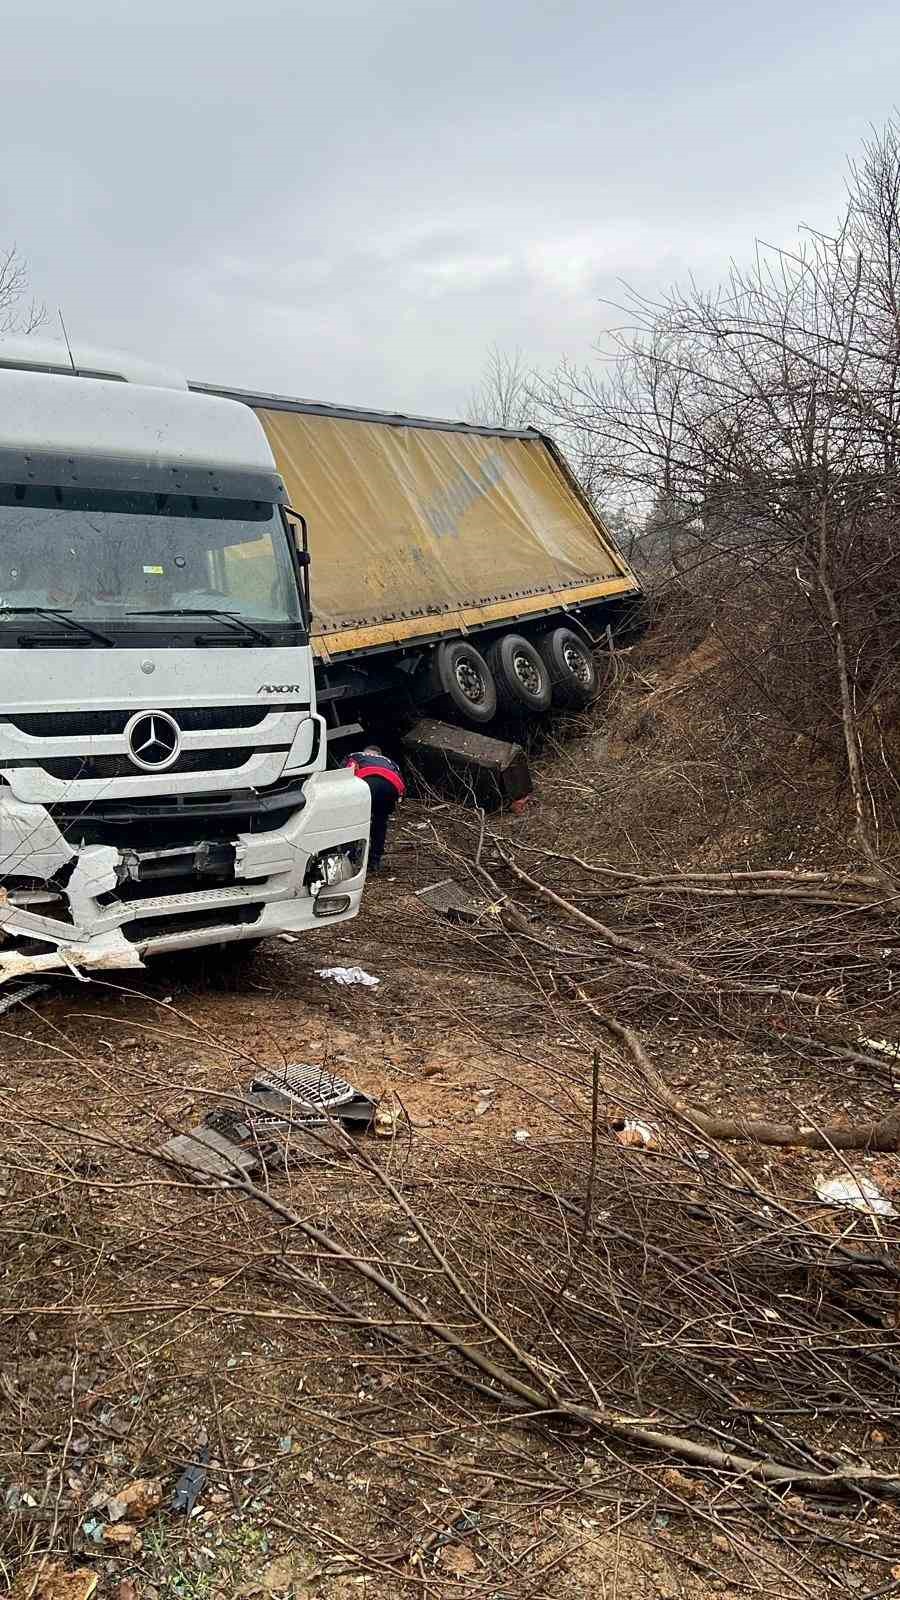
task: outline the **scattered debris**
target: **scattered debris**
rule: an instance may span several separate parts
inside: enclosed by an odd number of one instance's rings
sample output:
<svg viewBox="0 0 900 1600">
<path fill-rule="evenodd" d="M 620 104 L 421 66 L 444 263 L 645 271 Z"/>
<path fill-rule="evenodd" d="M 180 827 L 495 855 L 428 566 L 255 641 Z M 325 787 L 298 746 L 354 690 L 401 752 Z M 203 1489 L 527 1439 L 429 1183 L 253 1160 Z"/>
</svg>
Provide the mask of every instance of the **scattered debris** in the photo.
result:
<svg viewBox="0 0 900 1600">
<path fill-rule="evenodd" d="M 874 1182 L 863 1176 L 846 1174 L 828 1179 L 818 1174 L 815 1183 L 815 1191 L 820 1200 L 830 1204 L 846 1207 L 862 1212 L 881 1216 L 892 1217 L 898 1215 L 893 1203 L 881 1194 Z"/>
<path fill-rule="evenodd" d="M 373 1123 L 373 1130 L 376 1136 L 384 1138 L 391 1138 L 395 1135 L 400 1118 L 400 1109 L 393 1103 L 382 1102 L 377 1108 Z"/>
<path fill-rule="evenodd" d="M 376 1138 L 385 1139 L 393 1139 L 403 1113 L 397 1094 L 386 1094 L 375 1112 L 375 1119 L 372 1124 L 372 1131 L 376 1134 Z"/>
<path fill-rule="evenodd" d="M 342 1078 L 321 1067 L 293 1063 L 276 1072 L 259 1071 L 240 1100 L 212 1109 L 200 1125 L 169 1140 L 158 1153 L 196 1172 L 222 1178 L 253 1174 L 261 1168 L 272 1171 L 298 1164 L 330 1162 L 349 1153 L 340 1131 L 344 1129 L 371 1131 L 376 1116 L 376 1102 Z"/>
<path fill-rule="evenodd" d="M 35 981 L 23 983 L 4 991 L 0 997 L 0 1014 L 6 1013 L 12 1007 L 50 989 L 50 984 Z"/>
<path fill-rule="evenodd" d="M 279 1073 L 260 1073 L 252 1080 L 249 1093 L 245 1098 L 252 1111 L 254 1127 L 260 1124 L 256 1109 L 260 1104 L 284 1125 L 300 1122 L 306 1125 L 322 1125 L 332 1118 L 342 1123 L 369 1125 L 374 1114 L 375 1103 L 346 1080 L 318 1066 L 289 1064 Z"/>
<path fill-rule="evenodd" d="M 650 1150 L 656 1150 L 660 1149 L 659 1134 L 659 1129 L 654 1125 L 633 1119 L 626 1119 L 623 1126 L 617 1130 L 615 1135 L 617 1142 L 624 1146 L 644 1148 Z"/>
<path fill-rule="evenodd" d="M 197 1450 L 197 1459 L 185 1468 L 175 1487 L 171 1504 L 171 1511 L 190 1516 L 196 1501 L 206 1481 L 207 1475 L 206 1467 L 210 1458 L 208 1445 Z"/>
<path fill-rule="evenodd" d="M 900 1042 L 892 1041 L 882 1038 L 868 1038 L 861 1036 L 859 1042 L 863 1047 L 894 1057 L 900 1061 Z"/>
<path fill-rule="evenodd" d="M 381 980 L 367 973 L 361 967 L 344 967 L 336 966 L 319 970 L 317 974 L 320 978 L 333 981 L 341 986 L 352 986 L 357 985 L 372 988 L 377 987 Z"/>
<path fill-rule="evenodd" d="M 475 923 L 493 912 L 494 907 L 484 896 L 478 897 L 451 878 L 426 887 L 416 892 L 416 897 L 435 911 L 444 915 L 452 922 Z"/>
<path fill-rule="evenodd" d="M 439 1558 L 441 1569 L 446 1571 L 457 1577 L 465 1577 L 477 1574 L 480 1569 L 480 1564 L 476 1555 L 469 1545 L 448 1545 L 442 1549 Z M 522 804 L 525 802 L 517 802 L 514 804 Z"/>
<path fill-rule="evenodd" d="M 20 1571 L 9 1592 L 9 1600 L 90 1600 L 97 1590 L 99 1579 L 97 1574 L 87 1568 L 68 1569 L 62 1561 L 45 1560 Z"/>
<path fill-rule="evenodd" d="M 267 1141 L 261 1148 L 263 1165 L 269 1174 L 312 1165 L 331 1165 L 336 1160 L 347 1160 L 350 1154 L 347 1142 L 338 1128 L 331 1126 L 323 1126 L 308 1130 L 301 1127 L 292 1129 Z"/>
<path fill-rule="evenodd" d="M 104 1526 L 102 1536 L 104 1542 L 112 1544 L 138 1552 L 142 1549 L 142 1539 L 135 1524 L 123 1521 L 115 1523 L 108 1523 Z"/>
<path fill-rule="evenodd" d="M 110 1522 L 117 1522 L 126 1517 L 131 1521 L 139 1523 L 144 1521 L 163 1504 L 163 1485 L 159 1478 L 141 1478 L 128 1484 L 107 1502 L 106 1508 Z"/>
<path fill-rule="evenodd" d="M 213 1177 L 234 1177 L 236 1172 L 250 1173 L 259 1165 L 259 1157 L 254 1149 L 247 1150 L 207 1125 L 201 1124 L 186 1134 L 173 1137 L 162 1146 L 159 1153 L 168 1159 Z"/>
</svg>

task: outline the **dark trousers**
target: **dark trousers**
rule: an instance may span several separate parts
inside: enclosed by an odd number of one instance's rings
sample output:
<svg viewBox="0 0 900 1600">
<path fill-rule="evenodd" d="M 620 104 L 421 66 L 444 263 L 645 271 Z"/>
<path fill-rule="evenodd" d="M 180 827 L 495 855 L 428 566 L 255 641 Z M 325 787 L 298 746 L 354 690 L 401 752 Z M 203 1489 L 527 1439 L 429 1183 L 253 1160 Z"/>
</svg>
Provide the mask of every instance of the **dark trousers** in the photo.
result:
<svg viewBox="0 0 900 1600">
<path fill-rule="evenodd" d="M 374 775 L 365 778 L 371 794 L 371 816 L 369 865 L 377 867 L 381 862 L 384 851 L 389 820 L 396 806 L 399 797 L 395 788 L 387 779 Z"/>
</svg>

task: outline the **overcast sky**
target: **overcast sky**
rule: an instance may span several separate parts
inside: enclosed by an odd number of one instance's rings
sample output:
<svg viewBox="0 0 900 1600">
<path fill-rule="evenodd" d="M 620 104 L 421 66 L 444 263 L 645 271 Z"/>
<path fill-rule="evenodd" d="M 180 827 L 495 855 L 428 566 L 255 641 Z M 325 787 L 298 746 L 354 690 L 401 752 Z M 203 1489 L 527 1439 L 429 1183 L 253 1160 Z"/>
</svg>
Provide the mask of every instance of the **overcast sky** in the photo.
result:
<svg viewBox="0 0 900 1600">
<path fill-rule="evenodd" d="M 0 11 L 0 243 L 15 242 L 28 260 L 34 289 L 82 341 L 126 347 L 208 381 L 336 401 L 458 415 L 493 342 L 545 367 L 562 355 L 585 360 L 610 315 L 600 304 L 622 277 L 651 290 L 690 273 L 714 281 L 731 255 L 746 257 L 756 236 L 787 243 L 801 221 L 829 224 L 841 202 L 845 157 L 897 104 L 900 11 L 895 0 L 735 0 L 517 0 L 319 0 L 6 0 Z"/>
</svg>

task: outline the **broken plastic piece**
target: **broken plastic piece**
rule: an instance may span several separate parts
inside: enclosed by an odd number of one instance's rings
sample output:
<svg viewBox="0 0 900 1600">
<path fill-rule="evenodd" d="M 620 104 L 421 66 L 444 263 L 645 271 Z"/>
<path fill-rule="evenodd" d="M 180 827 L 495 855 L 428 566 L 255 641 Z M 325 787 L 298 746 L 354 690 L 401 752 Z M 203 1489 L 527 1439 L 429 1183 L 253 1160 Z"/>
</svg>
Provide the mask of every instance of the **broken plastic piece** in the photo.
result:
<svg viewBox="0 0 900 1600">
<path fill-rule="evenodd" d="M 501 740 L 436 719 L 425 718 L 414 725 L 403 737 L 403 747 L 415 766 L 427 780 L 461 798 L 491 808 L 504 804 L 511 806 L 530 795 L 533 787 L 525 751 L 519 744 Z"/>
<path fill-rule="evenodd" d="M 370 1125 L 375 1112 L 375 1102 L 344 1079 L 318 1066 L 291 1063 L 278 1073 L 260 1072 L 252 1081 L 245 1102 L 253 1126 L 288 1127 L 299 1123 L 308 1127 L 321 1125 L 332 1119 L 345 1124 Z"/>
<path fill-rule="evenodd" d="M 171 1511 L 189 1516 L 206 1481 L 207 1476 L 206 1465 L 209 1460 L 209 1447 L 203 1447 L 197 1451 L 197 1461 L 187 1466 L 176 1484 L 171 1505 Z"/>
<path fill-rule="evenodd" d="M 49 985 L 41 982 L 29 982 L 11 987 L 0 996 L 0 1014 L 4 1013 L 16 1005 L 49 989 Z"/>
<path fill-rule="evenodd" d="M 416 896 L 433 910 L 445 916 L 451 921 L 472 923 L 478 921 L 491 911 L 490 905 L 484 896 L 478 897 L 454 880 L 447 879 L 428 886 L 416 892 Z"/>
<path fill-rule="evenodd" d="M 230 1177 L 251 1172 L 258 1164 L 255 1150 L 242 1148 L 209 1126 L 199 1125 L 186 1134 L 173 1137 L 161 1147 L 159 1154 L 196 1172 L 219 1178 Z"/>
</svg>

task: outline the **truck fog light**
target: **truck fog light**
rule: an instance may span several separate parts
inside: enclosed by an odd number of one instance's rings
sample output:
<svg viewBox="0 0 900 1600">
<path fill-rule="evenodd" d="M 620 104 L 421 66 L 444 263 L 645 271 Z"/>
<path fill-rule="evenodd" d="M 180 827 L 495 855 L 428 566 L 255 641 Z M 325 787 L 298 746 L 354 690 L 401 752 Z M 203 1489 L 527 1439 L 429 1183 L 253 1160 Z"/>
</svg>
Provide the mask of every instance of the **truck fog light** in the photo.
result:
<svg viewBox="0 0 900 1600">
<path fill-rule="evenodd" d="M 313 907 L 314 916 L 318 918 L 337 916 L 349 910 L 351 906 L 351 897 L 347 895 L 327 895 L 321 892 L 315 899 Z"/>
</svg>

